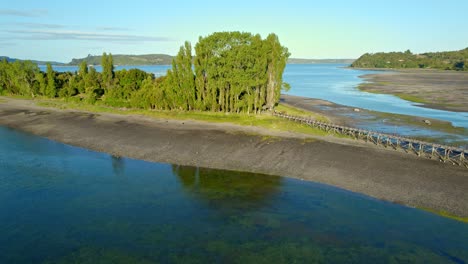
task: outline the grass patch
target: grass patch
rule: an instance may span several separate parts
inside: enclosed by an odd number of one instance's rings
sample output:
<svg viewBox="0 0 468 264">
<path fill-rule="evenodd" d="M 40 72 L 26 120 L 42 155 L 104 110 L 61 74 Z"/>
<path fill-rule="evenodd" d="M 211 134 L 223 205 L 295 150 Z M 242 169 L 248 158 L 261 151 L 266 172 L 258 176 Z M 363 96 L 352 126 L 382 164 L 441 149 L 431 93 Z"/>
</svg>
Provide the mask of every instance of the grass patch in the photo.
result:
<svg viewBox="0 0 468 264">
<path fill-rule="evenodd" d="M 302 141 L 302 145 L 304 145 L 308 143 L 315 142 L 316 140 L 312 138 L 307 138 Z"/>
<path fill-rule="evenodd" d="M 399 125 L 404 126 L 412 126 L 421 127 L 426 129 L 430 129 L 436 131 L 440 131 L 448 133 L 464 135 L 468 135 L 468 131 L 462 127 L 454 127 L 450 122 L 438 120 L 430 119 L 431 123 L 430 127 L 422 121 L 427 118 L 414 116 L 404 115 L 389 113 L 382 112 L 370 111 L 371 114 L 375 116 L 374 120 L 382 120 L 387 119 L 387 122 L 395 125 L 397 131 Z"/>
<path fill-rule="evenodd" d="M 116 108 L 100 105 L 95 105 L 73 102 L 69 102 L 59 99 L 53 99 L 51 100 L 41 100 L 37 102 L 37 106 L 51 107 L 61 109 L 72 109 L 93 112 L 97 112 L 110 113 L 126 115 L 139 115 L 157 118 L 180 120 L 190 120 L 203 121 L 217 123 L 230 123 L 245 126 L 253 126 L 265 128 L 272 130 L 300 133 L 316 136 L 325 136 L 331 134 L 322 130 L 303 124 L 291 121 L 266 113 L 258 115 L 253 115 L 229 113 L 194 111 L 169 111 L 153 110 L 131 109 Z M 292 109 L 287 107 L 283 107 L 283 109 Z M 310 116 L 311 112 L 307 112 Z"/>
<path fill-rule="evenodd" d="M 302 117 L 304 117 L 324 122 L 329 122 L 328 118 L 320 114 L 313 112 L 308 111 L 291 106 L 283 104 L 278 104 L 280 105 L 276 106 L 275 110 L 279 112 L 284 112 L 290 115 Z"/>
<path fill-rule="evenodd" d="M 399 93 L 394 94 L 394 95 L 404 100 L 417 103 L 424 104 L 428 103 L 427 101 L 419 97 L 412 95 L 400 93 Z"/>
<path fill-rule="evenodd" d="M 378 82 L 376 83 L 362 83 L 358 85 L 358 89 L 369 93 L 380 94 L 384 94 L 393 95 L 398 97 L 401 99 L 412 102 L 417 103 L 425 104 L 428 103 L 426 100 L 420 97 L 413 95 L 402 93 L 391 93 L 377 89 L 375 88 L 379 86 L 382 87 L 387 85 L 390 83 Z"/>
<path fill-rule="evenodd" d="M 281 138 L 279 137 L 267 135 L 263 136 L 262 137 L 262 141 L 269 143 L 281 141 Z"/>
<path fill-rule="evenodd" d="M 468 217 L 461 217 L 453 215 L 447 212 L 442 210 L 442 211 L 435 210 L 423 207 L 421 207 L 417 208 L 437 215 L 455 220 L 466 223 L 468 223 Z"/>
</svg>

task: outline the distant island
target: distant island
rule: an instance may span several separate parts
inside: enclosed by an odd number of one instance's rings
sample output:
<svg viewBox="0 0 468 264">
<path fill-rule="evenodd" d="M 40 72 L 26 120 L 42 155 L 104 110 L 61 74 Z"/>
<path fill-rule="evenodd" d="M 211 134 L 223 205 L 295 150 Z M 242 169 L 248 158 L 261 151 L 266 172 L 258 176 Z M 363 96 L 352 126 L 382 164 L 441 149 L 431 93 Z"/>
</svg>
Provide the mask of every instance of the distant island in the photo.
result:
<svg viewBox="0 0 468 264">
<path fill-rule="evenodd" d="M 170 55 L 164 54 L 156 54 L 134 55 L 117 54 L 113 56 L 115 66 L 116 65 L 170 65 L 175 57 Z M 45 65 L 48 63 L 58 66 L 78 66 L 84 61 L 89 65 L 100 65 L 102 59 L 102 55 L 93 55 L 89 54 L 87 57 L 81 58 L 73 58 L 69 63 L 50 61 L 46 61 L 30 60 L 34 63 L 40 65 Z M 328 63 L 333 64 L 349 64 L 353 63 L 356 59 L 315 59 L 293 58 L 289 58 L 287 62 L 289 64 L 324 64 Z M 5 56 L 0 56 L 0 61 L 5 60 L 9 62 L 20 61 L 27 61 L 19 59 L 13 58 Z"/>
<path fill-rule="evenodd" d="M 129 55 L 117 54 L 113 56 L 113 60 L 116 65 L 170 65 L 175 57 L 170 55 L 164 54 L 157 54 L 135 55 Z M 85 60 L 88 65 L 99 65 L 102 60 L 102 55 L 89 55 L 84 58 L 73 58 L 71 62 L 67 65 L 78 65 Z"/>
<path fill-rule="evenodd" d="M 336 64 L 350 64 L 354 62 L 356 60 L 354 59 L 313 59 L 293 58 L 289 58 L 287 63 L 290 64 Z"/>
<path fill-rule="evenodd" d="M 414 54 L 409 50 L 402 52 L 392 52 L 386 53 L 382 52 L 378 53 L 367 53 L 362 56 L 351 64 L 351 67 L 360 68 L 390 68 L 397 69 L 410 68 L 433 69 L 447 70 L 468 71 L 468 48 L 457 51 L 433 52 Z"/>
<path fill-rule="evenodd" d="M 58 65 L 63 66 L 68 64 L 60 62 L 52 61 L 44 61 L 32 60 L 28 60 L 35 64 L 41 65 L 45 65 L 48 63 L 52 64 L 53 65 Z M 8 62 L 22 61 L 26 61 L 27 60 L 23 60 L 15 58 L 11 58 L 7 56 L 0 56 L 0 61 L 4 61 L 5 60 Z"/>
<path fill-rule="evenodd" d="M 163 54 L 132 55 L 124 55 L 113 55 L 115 65 L 170 65 L 174 56 Z M 328 63 L 350 64 L 356 59 L 311 59 L 293 58 L 289 58 L 287 62 L 289 64 L 305 64 Z M 87 55 L 89 56 L 84 58 L 78 59 L 73 59 L 68 65 L 79 65 L 82 61 L 86 61 L 88 65 L 99 65 L 102 59 L 101 55 Z"/>
</svg>

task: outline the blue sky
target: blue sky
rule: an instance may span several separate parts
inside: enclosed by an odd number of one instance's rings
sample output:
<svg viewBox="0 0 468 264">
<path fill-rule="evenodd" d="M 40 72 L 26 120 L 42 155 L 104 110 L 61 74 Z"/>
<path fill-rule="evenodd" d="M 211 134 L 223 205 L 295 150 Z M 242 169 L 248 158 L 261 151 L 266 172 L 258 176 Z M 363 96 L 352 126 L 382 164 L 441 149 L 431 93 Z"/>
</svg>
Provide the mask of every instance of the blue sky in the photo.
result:
<svg viewBox="0 0 468 264">
<path fill-rule="evenodd" d="M 468 21 L 467 17 L 468 1 L 456 0 L 434 1 L 407 0 L 377 1 L 339 1 L 335 0 L 319 1 L 272 1 L 238 0 L 234 1 L 184 0 L 155 1 L 147 0 L 102 1 L 96 0 L 63 1 L 51 0 L 32 1 L 14 0 L 4 2 L 0 7 L 0 55 L 24 59 L 49 60 L 68 62 L 73 58 L 83 57 L 89 54 L 100 54 L 105 51 L 115 54 L 135 54 L 164 53 L 174 55 L 186 39 L 194 45 L 199 36 L 205 36 L 216 31 L 244 31 L 266 35 L 273 32 L 278 35 L 282 44 L 288 47 L 293 57 L 308 58 L 356 58 L 366 52 L 411 50 L 415 52 L 456 50 L 468 47 Z"/>
</svg>

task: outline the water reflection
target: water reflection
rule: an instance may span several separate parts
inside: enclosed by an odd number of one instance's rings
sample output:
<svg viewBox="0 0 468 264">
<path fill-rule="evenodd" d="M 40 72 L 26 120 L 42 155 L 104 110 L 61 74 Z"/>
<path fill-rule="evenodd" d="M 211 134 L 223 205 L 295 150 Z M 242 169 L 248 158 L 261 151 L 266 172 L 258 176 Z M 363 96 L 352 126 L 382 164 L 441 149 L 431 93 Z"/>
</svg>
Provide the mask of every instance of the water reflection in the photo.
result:
<svg viewBox="0 0 468 264">
<path fill-rule="evenodd" d="M 112 166 L 114 174 L 119 177 L 124 176 L 125 168 L 125 160 L 121 157 L 112 155 L 111 158 L 112 162 Z"/>
<path fill-rule="evenodd" d="M 281 189 L 282 177 L 234 171 L 229 171 L 188 166 L 172 165 L 172 171 L 179 179 L 184 189 L 195 197 L 208 203 L 213 206 L 224 209 L 229 208 L 242 208 L 250 210 L 254 210 L 269 203 L 274 195 Z"/>
</svg>

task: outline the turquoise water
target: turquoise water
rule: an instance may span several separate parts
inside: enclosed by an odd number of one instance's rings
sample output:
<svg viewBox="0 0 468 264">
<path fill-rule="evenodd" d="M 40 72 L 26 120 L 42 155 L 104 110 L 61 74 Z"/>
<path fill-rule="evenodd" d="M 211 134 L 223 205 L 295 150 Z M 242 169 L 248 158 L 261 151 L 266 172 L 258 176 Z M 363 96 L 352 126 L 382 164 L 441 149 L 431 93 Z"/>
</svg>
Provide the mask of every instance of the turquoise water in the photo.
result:
<svg viewBox="0 0 468 264">
<path fill-rule="evenodd" d="M 321 184 L 274 176 L 161 164 L 116 157 L 66 145 L 6 128 L 0 127 L 0 263 L 261 263 L 450 263 L 468 263 L 468 224 L 440 217 L 426 212 L 389 203 Z"/>
<path fill-rule="evenodd" d="M 416 103 L 410 102 L 391 95 L 369 93 L 358 90 L 356 86 L 364 81 L 358 77 L 365 74 L 378 73 L 375 71 L 359 70 L 343 68 L 346 64 L 312 64 L 308 65 L 294 64 L 288 64 L 284 74 L 284 80 L 291 85 L 291 89 L 287 94 L 321 99 L 348 106 L 361 108 L 375 111 L 398 114 L 417 116 L 442 120 L 451 122 L 454 126 L 468 128 L 468 112 L 453 112 L 421 107 Z"/>
</svg>

